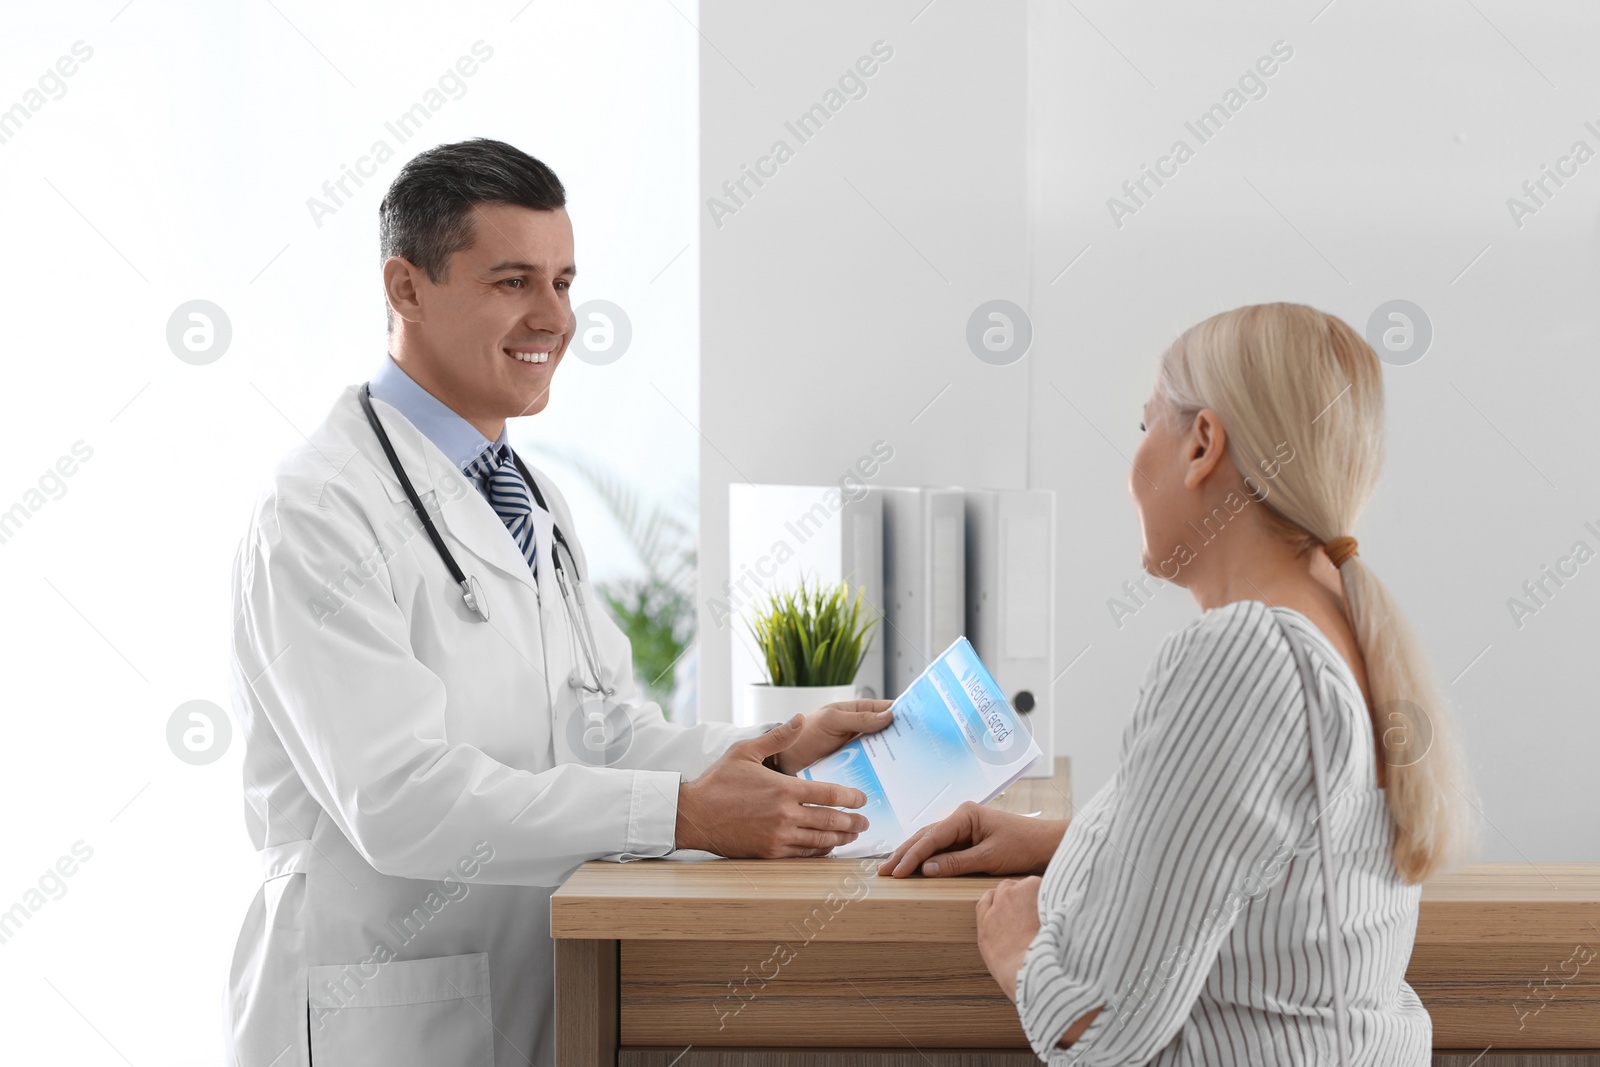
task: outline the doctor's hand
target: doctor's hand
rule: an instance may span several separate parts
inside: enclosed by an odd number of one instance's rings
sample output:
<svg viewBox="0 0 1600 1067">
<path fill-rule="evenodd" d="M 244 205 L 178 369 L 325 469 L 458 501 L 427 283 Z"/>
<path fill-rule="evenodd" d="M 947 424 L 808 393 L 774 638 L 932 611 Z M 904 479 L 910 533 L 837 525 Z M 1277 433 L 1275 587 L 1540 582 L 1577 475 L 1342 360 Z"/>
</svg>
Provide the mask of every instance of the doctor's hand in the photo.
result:
<svg viewBox="0 0 1600 1067">
<path fill-rule="evenodd" d="M 858 699 L 829 704 L 807 715 L 799 735 L 789 747 L 778 753 L 777 766 L 784 774 L 794 774 L 830 754 L 862 734 L 878 732 L 892 723 L 891 700 Z"/>
<path fill-rule="evenodd" d="M 1019 880 L 1007 879 L 986 891 L 976 905 L 978 947 L 985 964 L 1001 988 L 1014 1003 L 1016 999 L 1016 979 L 1028 949 L 1039 930 L 1038 901 L 1041 879 L 1035 876 Z"/>
<path fill-rule="evenodd" d="M 878 874 L 904 878 L 919 873 L 933 878 L 969 874 L 1036 874 L 1044 871 L 1065 833 L 1067 820 L 1044 820 L 1011 813 L 966 801 L 945 819 L 916 831 L 879 866 Z"/>
<path fill-rule="evenodd" d="M 858 813 L 835 810 L 839 807 L 858 808 L 867 803 L 862 790 L 792 777 L 770 769 L 763 761 L 786 751 L 803 734 L 805 718 L 799 715 L 762 736 L 734 744 L 696 779 L 680 784 L 675 840 L 676 848 L 710 851 L 729 858 L 775 858 L 825 855 L 833 847 L 850 843 L 868 827 L 868 820 Z"/>
</svg>

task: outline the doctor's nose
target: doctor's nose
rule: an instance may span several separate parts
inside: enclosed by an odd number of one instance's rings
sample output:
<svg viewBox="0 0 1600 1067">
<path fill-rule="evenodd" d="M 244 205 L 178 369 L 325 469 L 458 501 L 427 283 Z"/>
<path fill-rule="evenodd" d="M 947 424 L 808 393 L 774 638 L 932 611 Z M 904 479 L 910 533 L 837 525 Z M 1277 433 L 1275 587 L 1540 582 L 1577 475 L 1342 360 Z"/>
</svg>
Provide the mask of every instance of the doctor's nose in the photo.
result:
<svg viewBox="0 0 1600 1067">
<path fill-rule="evenodd" d="M 542 284 L 537 283 L 526 286 L 526 302 L 524 314 L 524 324 L 528 329 L 553 334 L 569 332 L 573 322 L 573 316 L 565 293 L 553 284 Z"/>
</svg>

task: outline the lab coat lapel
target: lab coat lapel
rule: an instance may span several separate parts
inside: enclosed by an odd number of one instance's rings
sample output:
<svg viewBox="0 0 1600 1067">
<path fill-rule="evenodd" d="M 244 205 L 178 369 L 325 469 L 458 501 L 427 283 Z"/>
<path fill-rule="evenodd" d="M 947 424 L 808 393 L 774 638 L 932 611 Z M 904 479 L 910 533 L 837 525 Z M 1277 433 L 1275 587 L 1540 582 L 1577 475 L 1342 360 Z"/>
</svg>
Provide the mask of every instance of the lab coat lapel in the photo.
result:
<svg viewBox="0 0 1600 1067">
<path fill-rule="evenodd" d="M 465 474 L 455 469 L 436 447 L 430 447 L 428 461 L 432 475 L 440 486 L 462 485 L 466 491 L 440 491 L 441 516 L 452 534 L 487 563 L 537 592 L 540 588 L 527 562 L 503 521 L 477 487 Z"/>
<path fill-rule="evenodd" d="M 373 404 L 411 481 L 437 524 L 474 555 L 499 572 L 537 592 L 539 588 L 528 565 L 500 517 L 471 480 L 453 466 L 445 455 L 396 409 L 374 397 Z M 374 438 L 371 452 L 377 453 L 373 461 L 383 477 L 392 500 L 406 501 L 404 491 Z M 457 560 L 464 572 L 471 576 L 474 569 L 469 560 Z M 365 421 L 352 390 L 352 402 L 358 406 L 357 417 Z"/>
</svg>

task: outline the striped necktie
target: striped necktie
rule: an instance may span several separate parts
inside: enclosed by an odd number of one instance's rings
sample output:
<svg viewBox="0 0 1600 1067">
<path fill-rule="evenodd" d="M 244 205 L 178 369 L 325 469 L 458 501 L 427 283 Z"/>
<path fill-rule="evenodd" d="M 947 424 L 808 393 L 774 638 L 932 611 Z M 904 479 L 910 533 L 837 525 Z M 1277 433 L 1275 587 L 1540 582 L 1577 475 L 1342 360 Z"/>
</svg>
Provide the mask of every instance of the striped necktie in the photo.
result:
<svg viewBox="0 0 1600 1067">
<path fill-rule="evenodd" d="M 492 445 L 464 468 L 464 472 L 472 478 L 507 528 L 532 570 L 536 572 L 536 546 L 532 519 L 534 506 L 529 489 L 513 461 L 509 447 Z"/>
</svg>

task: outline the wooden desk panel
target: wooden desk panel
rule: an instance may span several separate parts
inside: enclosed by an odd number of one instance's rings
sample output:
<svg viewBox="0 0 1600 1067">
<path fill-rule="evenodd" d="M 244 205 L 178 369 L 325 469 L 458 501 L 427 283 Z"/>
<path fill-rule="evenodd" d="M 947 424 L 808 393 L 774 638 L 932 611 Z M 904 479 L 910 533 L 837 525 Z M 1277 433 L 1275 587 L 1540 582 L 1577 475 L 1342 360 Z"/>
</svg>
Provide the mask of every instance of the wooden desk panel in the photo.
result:
<svg viewBox="0 0 1600 1067">
<path fill-rule="evenodd" d="M 1436 1048 L 1600 1048 L 1600 864 L 1518 864 L 1471 865 L 1424 885 L 1417 936 L 1406 976 L 1433 1018 Z"/>
<path fill-rule="evenodd" d="M 612 997 L 618 1014 L 596 1016 L 605 1034 L 618 1033 L 621 1046 L 904 1048 L 909 1033 L 925 1048 L 1026 1048 L 1013 1008 L 988 978 L 975 949 L 975 901 L 997 877 L 889 880 L 875 875 L 876 861 L 820 860 L 587 863 L 552 898 L 553 936 L 588 943 L 585 981 L 591 989 L 607 958 L 603 944 L 621 945 Z M 1444 876 L 1424 886 L 1416 941 L 1407 977 L 1433 1017 L 1435 1048 L 1560 1049 L 1600 1047 L 1600 873 L 1600 864 L 1518 864 L 1475 865 Z M 1021 783 L 999 802 L 1014 811 L 1065 810 L 1064 778 Z M 792 960 L 773 955 L 776 945 L 792 945 Z"/>
<path fill-rule="evenodd" d="M 768 942 L 623 942 L 621 965 L 621 1044 L 626 1045 L 906 1048 L 911 1041 L 921 1048 L 1029 1048 L 1013 1006 L 994 983 L 973 944 L 923 943 L 807 943 L 790 939 L 781 952 Z"/>
</svg>

